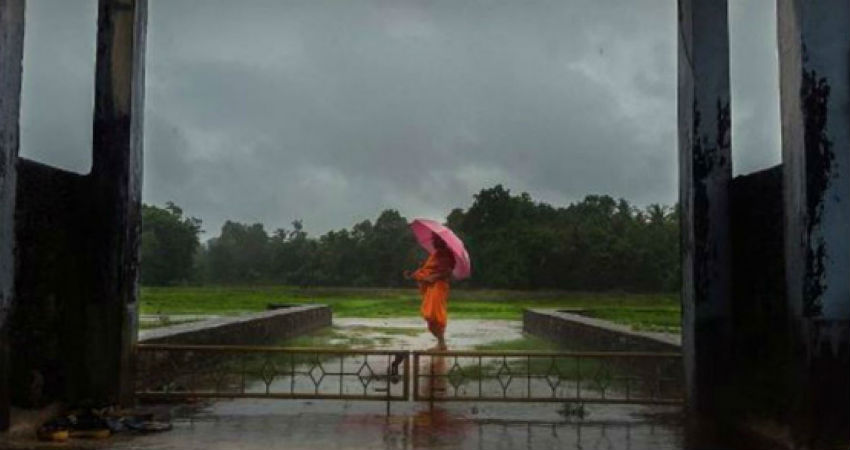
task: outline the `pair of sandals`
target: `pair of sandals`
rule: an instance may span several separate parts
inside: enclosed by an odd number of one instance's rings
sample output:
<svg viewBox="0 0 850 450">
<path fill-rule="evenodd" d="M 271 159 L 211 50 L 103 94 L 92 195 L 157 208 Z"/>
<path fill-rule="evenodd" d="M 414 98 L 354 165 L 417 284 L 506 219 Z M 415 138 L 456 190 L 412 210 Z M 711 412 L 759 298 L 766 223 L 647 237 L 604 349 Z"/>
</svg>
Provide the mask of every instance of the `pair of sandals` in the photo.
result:
<svg viewBox="0 0 850 450">
<path fill-rule="evenodd" d="M 99 414 L 96 410 L 83 410 L 73 411 L 65 416 L 57 417 L 46 422 L 37 431 L 37 436 L 40 440 L 49 441 L 64 441 L 70 438 L 105 439 L 116 433 L 124 431 L 149 432 L 167 431 L 171 429 L 171 424 L 154 420 L 152 414 L 119 416 L 114 416 Z"/>
<path fill-rule="evenodd" d="M 90 412 L 76 412 L 64 416 L 53 418 L 42 425 L 37 431 L 37 436 L 40 440 L 47 441 L 64 441 L 72 437 L 77 438 L 102 439 L 110 437 L 112 432 L 105 419 Z"/>
</svg>

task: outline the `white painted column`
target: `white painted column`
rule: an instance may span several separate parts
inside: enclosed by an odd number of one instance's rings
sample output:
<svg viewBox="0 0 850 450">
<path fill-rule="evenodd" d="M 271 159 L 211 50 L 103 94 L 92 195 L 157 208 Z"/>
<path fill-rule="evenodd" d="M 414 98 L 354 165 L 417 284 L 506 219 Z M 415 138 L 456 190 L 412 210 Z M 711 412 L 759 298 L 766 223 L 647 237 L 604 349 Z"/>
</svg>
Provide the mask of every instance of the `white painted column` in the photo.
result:
<svg viewBox="0 0 850 450">
<path fill-rule="evenodd" d="M 725 0 L 679 0 L 678 101 L 682 274 L 682 322 L 686 378 L 689 408 L 705 411 L 711 409 L 716 397 L 715 393 L 727 373 L 724 362 L 727 356 L 730 331 L 731 250 L 730 243 L 729 191 L 732 172 L 730 152 L 731 133 L 727 4 Z"/>
<path fill-rule="evenodd" d="M 14 218 L 16 191 L 16 163 L 19 150 L 19 126 L 25 7 L 25 0 L 0 0 L 0 432 L 9 427 L 9 412 L 10 390 L 9 381 L 10 369 L 9 365 L 8 320 L 13 300 L 14 264 Z"/>
<path fill-rule="evenodd" d="M 784 182 L 786 276 L 788 305 L 795 342 L 793 359 L 799 373 L 809 390 L 802 396 L 813 401 L 809 406 L 814 415 L 814 427 L 828 427 L 815 433 L 825 435 L 833 425 L 845 433 L 850 427 L 850 290 L 850 0 L 778 0 L 777 5 Z M 843 423 L 829 424 L 839 418 Z"/>
</svg>

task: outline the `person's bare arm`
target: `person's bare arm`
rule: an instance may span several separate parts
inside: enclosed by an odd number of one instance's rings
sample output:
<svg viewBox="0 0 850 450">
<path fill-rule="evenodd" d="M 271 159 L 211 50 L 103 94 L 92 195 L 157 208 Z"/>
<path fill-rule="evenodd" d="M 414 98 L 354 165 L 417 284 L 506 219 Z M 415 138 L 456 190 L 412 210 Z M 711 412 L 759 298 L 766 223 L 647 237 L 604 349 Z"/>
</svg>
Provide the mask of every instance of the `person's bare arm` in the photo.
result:
<svg viewBox="0 0 850 450">
<path fill-rule="evenodd" d="M 424 281 L 431 283 L 438 281 L 445 280 L 449 280 L 452 274 L 452 270 L 442 270 L 423 278 L 423 282 Z"/>
</svg>

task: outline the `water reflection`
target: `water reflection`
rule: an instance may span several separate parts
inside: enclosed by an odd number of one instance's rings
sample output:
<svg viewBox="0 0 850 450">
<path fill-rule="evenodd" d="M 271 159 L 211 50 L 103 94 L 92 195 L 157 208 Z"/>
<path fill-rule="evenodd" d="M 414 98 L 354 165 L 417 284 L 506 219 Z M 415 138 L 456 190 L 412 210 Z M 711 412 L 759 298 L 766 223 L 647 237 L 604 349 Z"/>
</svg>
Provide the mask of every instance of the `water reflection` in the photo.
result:
<svg viewBox="0 0 850 450">
<path fill-rule="evenodd" d="M 175 429 L 170 433 L 137 438 L 133 444 L 144 444 L 152 448 L 194 448 L 208 450 L 238 448 L 264 450 L 270 448 L 327 449 L 350 449 L 361 448 L 399 450 L 440 449 L 489 450 L 512 449 L 605 449 L 618 450 L 708 448 L 730 448 L 726 446 L 707 447 L 685 441 L 680 421 L 652 416 L 640 417 L 616 407 L 594 408 L 589 419 L 572 421 L 555 413 L 553 407 L 520 405 L 473 405 L 408 403 L 394 406 L 391 415 L 384 415 L 381 406 L 369 402 L 292 402 L 235 400 L 231 402 L 218 402 L 203 411 L 196 411 L 175 422 Z"/>
<path fill-rule="evenodd" d="M 167 434 L 137 438 L 133 444 L 155 448 L 193 448 L 208 450 L 231 448 L 253 449 L 282 448 L 315 449 L 346 449 L 363 448 L 401 450 L 436 449 L 492 450 L 509 449 L 609 449 L 613 450 L 650 449 L 683 449 L 690 445 L 683 440 L 683 426 L 674 417 L 681 417 L 678 409 L 615 405 L 593 407 L 586 417 L 568 413 L 568 409 L 559 404 L 432 402 L 393 402 L 385 413 L 382 402 L 327 400 L 317 401 L 291 401 L 238 399 L 231 401 L 215 401 L 175 421 L 175 429 Z M 373 369 L 369 377 L 362 376 L 365 360 L 350 361 L 334 360 L 321 361 L 323 367 L 361 374 L 348 384 L 333 378 L 314 388 L 327 384 L 346 391 L 373 390 L 386 384 L 392 361 L 389 355 L 368 362 Z M 422 378 L 417 390 L 426 398 L 453 396 L 451 372 L 456 369 L 454 359 L 434 355 L 419 371 L 431 375 Z M 264 390 L 275 383 L 285 383 L 281 390 L 292 386 L 294 377 L 258 383 L 256 390 Z M 401 390 L 401 382 L 390 387 Z M 323 379 L 334 376 L 327 373 Z"/>
<path fill-rule="evenodd" d="M 459 411 L 458 408 L 432 402 L 428 407 L 408 417 L 404 426 L 404 435 L 410 439 L 401 439 L 402 445 L 387 448 L 410 449 L 430 449 L 453 448 L 492 450 L 497 449 L 600 449 L 621 450 L 642 449 L 682 449 L 682 441 L 679 425 L 661 426 L 653 421 L 645 423 L 572 422 L 567 420 L 561 421 L 533 421 L 533 415 L 524 420 L 477 419 Z M 424 367 L 424 372 L 431 374 L 420 388 L 426 397 L 446 395 L 448 358 L 435 356 L 429 359 L 430 366 Z M 477 406 L 470 405 L 470 411 L 477 412 Z"/>
<path fill-rule="evenodd" d="M 429 374 L 424 387 L 425 391 L 425 396 L 428 398 L 438 397 L 446 394 L 445 393 L 447 388 L 447 380 L 446 376 L 447 372 L 447 362 L 445 357 L 441 356 L 436 356 L 429 358 L 429 362 L 425 369 L 425 373 Z"/>
<path fill-rule="evenodd" d="M 386 446 L 393 449 L 443 449 L 454 448 L 487 450 L 500 449 L 600 449 L 621 450 L 644 449 L 682 449 L 682 438 L 676 430 L 651 424 L 563 423 L 546 423 L 495 421 L 473 421 L 455 416 L 438 406 L 431 409 L 419 412 L 408 420 L 403 432 L 405 439 L 395 440 L 396 445 Z"/>
</svg>

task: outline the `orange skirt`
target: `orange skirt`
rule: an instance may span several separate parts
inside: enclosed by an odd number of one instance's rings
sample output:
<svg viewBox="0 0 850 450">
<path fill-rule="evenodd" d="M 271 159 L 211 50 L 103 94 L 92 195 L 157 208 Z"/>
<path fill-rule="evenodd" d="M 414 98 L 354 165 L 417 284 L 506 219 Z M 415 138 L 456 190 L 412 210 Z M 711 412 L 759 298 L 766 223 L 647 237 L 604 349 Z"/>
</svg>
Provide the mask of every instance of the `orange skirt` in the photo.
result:
<svg viewBox="0 0 850 450">
<path fill-rule="evenodd" d="M 422 295 L 422 302 L 420 310 L 422 316 L 429 324 L 433 323 L 442 329 L 445 329 L 447 322 L 447 302 L 450 290 L 448 281 L 435 281 L 437 282 L 426 284 L 424 283 L 420 284 L 420 291 Z"/>
</svg>

